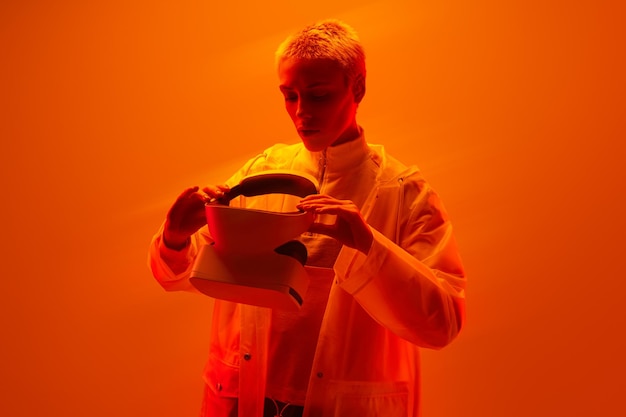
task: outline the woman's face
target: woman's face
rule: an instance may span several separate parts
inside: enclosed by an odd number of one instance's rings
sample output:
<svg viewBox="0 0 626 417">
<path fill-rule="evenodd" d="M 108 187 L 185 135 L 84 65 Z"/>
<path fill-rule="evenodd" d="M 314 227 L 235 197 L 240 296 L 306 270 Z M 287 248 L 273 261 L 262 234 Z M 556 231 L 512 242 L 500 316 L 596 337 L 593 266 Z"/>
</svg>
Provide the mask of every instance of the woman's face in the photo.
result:
<svg viewBox="0 0 626 417">
<path fill-rule="evenodd" d="M 349 141 L 359 136 L 359 130 L 356 121 L 356 112 L 360 99 L 355 99 L 354 88 L 354 83 L 348 82 L 348 78 L 344 70 L 334 61 L 326 59 L 305 59 L 287 58 L 280 61 L 278 68 L 279 87 L 285 99 L 285 107 L 294 124 L 303 143 L 309 151 L 321 151 L 327 147 Z"/>
</svg>

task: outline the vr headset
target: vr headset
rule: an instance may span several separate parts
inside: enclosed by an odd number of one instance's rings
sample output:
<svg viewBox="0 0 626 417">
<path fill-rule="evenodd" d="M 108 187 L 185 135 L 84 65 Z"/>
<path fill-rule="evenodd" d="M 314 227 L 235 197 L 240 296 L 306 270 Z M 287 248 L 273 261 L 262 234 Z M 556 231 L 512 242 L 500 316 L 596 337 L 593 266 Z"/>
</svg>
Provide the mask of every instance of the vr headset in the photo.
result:
<svg viewBox="0 0 626 417">
<path fill-rule="evenodd" d="M 314 214 L 300 211 L 280 212 L 234 207 L 229 206 L 231 200 L 239 196 L 250 197 L 271 194 L 284 194 L 302 197 L 318 193 L 317 181 L 307 174 L 284 171 L 268 171 L 246 177 L 222 197 L 206 204 L 205 208 L 208 228 L 213 240 L 212 244 L 202 245 L 192 268 L 190 283 L 202 293 L 215 298 L 240 303 L 291 311 L 299 311 L 310 280 L 304 268 L 307 256 L 306 246 L 295 238 L 307 231 L 314 219 Z"/>
</svg>

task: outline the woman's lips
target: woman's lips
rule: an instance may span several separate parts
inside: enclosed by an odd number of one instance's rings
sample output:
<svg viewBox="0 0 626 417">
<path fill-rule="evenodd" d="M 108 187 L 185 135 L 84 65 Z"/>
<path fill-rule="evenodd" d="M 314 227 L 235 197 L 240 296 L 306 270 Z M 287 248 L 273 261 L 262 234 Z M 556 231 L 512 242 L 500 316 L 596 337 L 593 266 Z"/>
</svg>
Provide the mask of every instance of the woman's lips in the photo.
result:
<svg viewBox="0 0 626 417">
<path fill-rule="evenodd" d="M 319 130 L 309 129 L 299 129 L 298 132 L 303 136 L 310 136 L 319 132 Z"/>
</svg>

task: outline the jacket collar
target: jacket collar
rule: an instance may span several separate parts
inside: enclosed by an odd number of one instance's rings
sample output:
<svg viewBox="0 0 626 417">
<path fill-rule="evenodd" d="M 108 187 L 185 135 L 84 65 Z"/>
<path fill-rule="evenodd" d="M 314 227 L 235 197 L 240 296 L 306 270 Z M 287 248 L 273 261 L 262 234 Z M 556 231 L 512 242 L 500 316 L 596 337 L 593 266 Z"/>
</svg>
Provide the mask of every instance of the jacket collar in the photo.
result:
<svg viewBox="0 0 626 417">
<path fill-rule="evenodd" d="M 361 133 L 359 137 L 351 141 L 334 146 L 330 146 L 322 151 L 316 152 L 307 152 L 312 163 L 325 166 L 326 175 L 331 175 L 335 174 L 342 175 L 350 171 L 351 168 L 358 166 L 370 157 L 370 150 L 365 138 L 363 129 L 359 129 Z"/>
</svg>

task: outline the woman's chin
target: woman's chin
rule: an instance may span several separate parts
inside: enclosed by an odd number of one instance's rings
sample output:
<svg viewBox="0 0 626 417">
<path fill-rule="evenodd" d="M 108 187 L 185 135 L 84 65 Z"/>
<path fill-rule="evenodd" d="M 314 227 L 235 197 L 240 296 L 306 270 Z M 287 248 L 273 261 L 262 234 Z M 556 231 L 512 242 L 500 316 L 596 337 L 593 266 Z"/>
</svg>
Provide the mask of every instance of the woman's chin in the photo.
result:
<svg viewBox="0 0 626 417">
<path fill-rule="evenodd" d="M 318 133 L 312 134 L 306 135 L 300 134 L 300 138 L 306 149 L 312 152 L 319 152 L 325 149 L 332 144 L 332 141 L 328 140 L 322 136 Z"/>
</svg>

